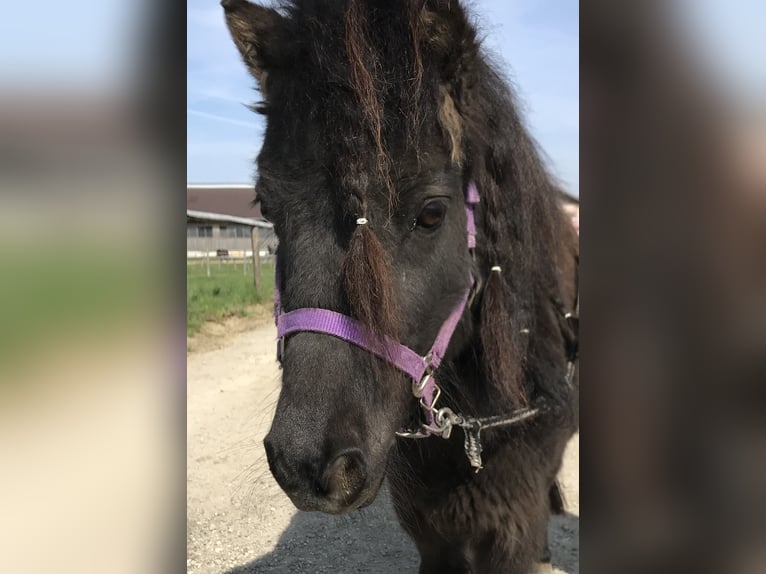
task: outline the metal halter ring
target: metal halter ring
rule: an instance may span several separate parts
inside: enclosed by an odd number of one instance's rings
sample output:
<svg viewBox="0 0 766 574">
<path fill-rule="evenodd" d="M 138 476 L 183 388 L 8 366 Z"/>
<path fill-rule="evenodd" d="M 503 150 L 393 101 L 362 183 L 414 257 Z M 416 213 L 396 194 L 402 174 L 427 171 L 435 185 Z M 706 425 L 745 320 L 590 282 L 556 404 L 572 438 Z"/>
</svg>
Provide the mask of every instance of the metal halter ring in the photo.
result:
<svg viewBox="0 0 766 574">
<path fill-rule="evenodd" d="M 445 439 L 449 439 L 450 437 L 453 426 L 462 424 L 462 418 L 457 415 L 448 407 L 444 407 L 440 409 L 432 409 L 434 417 L 434 426 L 430 426 L 424 425 L 422 428 L 434 435 L 440 436 Z"/>
<path fill-rule="evenodd" d="M 416 382 L 413 378 L 412 389 L 412 394 L 417 398 L 423 398 L 423 392 L 429 380 L 433 376 L 433 372 L 429 367 L 419 382 Z"/>
<path fill-rule="evenodd" d="M 436 413 L 438 411 L 435 407 L 438 401 L 441 396 L 441 389 L 437 384 L 435 387 L 436 393 L 432 401 L 431 405 L 425 404 L 423 395 L 420 398 L 419 403 L 423 409 Z"/>
<path fill-rule="evenodd" d="M 444 407 L 437 410 L 435 416 L 437 423 L 443 428 L 448 427 L 446 426 L 461 425 L 463 422 L 462 417 L 456 414 L 448 407 Z"/>
</svg>

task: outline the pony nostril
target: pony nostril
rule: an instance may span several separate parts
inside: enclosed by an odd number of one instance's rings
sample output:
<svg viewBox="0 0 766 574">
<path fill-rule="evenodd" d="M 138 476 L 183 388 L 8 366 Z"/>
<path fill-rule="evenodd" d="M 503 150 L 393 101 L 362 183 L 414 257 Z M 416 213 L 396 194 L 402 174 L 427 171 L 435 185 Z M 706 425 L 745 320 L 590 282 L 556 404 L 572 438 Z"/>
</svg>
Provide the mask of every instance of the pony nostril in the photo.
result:
<svg viewBox="0 0 766 574">
<path fill-rule="evenodd" d="M 346 449 L 333 456 L 328 463 L 324 463 L 321 457 L 314 456 L 309 452 L 302 451 L 298 454 L 285 448 L 278 435 L 274 437 L 270 433 L 263 442 L 270 470 L 275 480 L 297 507 L 303 510 L 321 510 L 332 513 L 342 512 L 355 508 L 355 503 L 359 501 L 368 484 L 367 463 L 360 449 Z"/>
<path fill-rule="evenodd" d="M 337 455 L 327 466 L 323 477 L 326 485 L 327 497 L 334 499 L 345 505 L 350 505 L 359 497 L 367 482 L 366 462 L 362 453 L 359 449 L 348 449 Z"/>
</svg>

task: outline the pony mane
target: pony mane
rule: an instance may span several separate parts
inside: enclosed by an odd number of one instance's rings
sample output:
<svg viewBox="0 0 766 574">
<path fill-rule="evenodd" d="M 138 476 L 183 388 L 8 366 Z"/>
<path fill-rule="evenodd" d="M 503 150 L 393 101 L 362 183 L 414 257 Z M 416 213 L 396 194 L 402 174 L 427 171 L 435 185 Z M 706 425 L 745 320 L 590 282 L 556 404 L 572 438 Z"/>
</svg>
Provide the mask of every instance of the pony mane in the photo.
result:
<svg viewBox="0 0 766 574">
<path fill-rule="evenodd" d="M 468 151 L 467 166 L 468 177 L 476 181 L 482 194 L 484 242 L 479 243 L 486 281 L 481 304 L 481 339 L 485 370 L 493 387 L 505 393 L 518 405 L 526 404 L 529 393 L 537 391 L 564 405 L 567 399 L 560 383 L 566 360 L 556 304 L 573 309 L 576 289 L 574 285 L 577 238 L 563 214 L 556 189 L 541 160 L 535 144 L 524 127 L 507 84 L 485 60 L 476 63 L 478 102 L 462 111 Z M 500 266 L 502 273 L 485 272 L 492 266 Z"/>
</svg>

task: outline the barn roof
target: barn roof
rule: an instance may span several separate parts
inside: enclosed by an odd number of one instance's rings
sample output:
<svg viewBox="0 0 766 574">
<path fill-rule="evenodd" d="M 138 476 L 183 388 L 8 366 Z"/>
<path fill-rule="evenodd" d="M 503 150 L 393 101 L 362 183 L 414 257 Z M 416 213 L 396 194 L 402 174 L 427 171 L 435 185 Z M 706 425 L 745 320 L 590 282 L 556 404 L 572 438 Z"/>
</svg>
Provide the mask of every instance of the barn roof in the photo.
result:
<svg viewBox="0 0 766 574">
<path fill-rule="evenodd" d="M 260 212 L 260 208 L 252 203 L 255 197 L 254 185 L 245 184 L 216 184 L 214 185 L 187 185 L 187 210 L 251 219 L 264 220 Z"/>
<path fill-rule="evenodd" d="M 191 210 L 186 210 L 187 220 L 192 220 L 196 222 L 216 222 L 237 224 L 250 226 L 251 227 L 270 228 L 274 227 L 271 223 L 261 219 L 247 218 L 225 215 L 214 213 Z"/>
</svg>

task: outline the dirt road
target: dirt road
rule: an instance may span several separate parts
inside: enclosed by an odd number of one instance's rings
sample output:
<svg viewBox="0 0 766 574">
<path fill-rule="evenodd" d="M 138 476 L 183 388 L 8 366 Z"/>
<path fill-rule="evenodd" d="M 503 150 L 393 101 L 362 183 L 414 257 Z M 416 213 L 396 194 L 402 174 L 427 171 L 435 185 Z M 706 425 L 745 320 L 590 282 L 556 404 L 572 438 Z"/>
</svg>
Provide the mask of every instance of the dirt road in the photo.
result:
<svg viewBox="0 0 766 574">
<path fill-rule="evenodd" d="M 188 354 L 187 443 L 187 568 L 188 574 L 323 573 L 413 574 L 417 572 L 418 557 L 413 545 L 400 529 L 385 493 L 369 508 L 349 516 L 335 517 L 297 511 L 279 488 L 269 473 L 261 442 L 269 427 L 279 388 L 279 372 L 274 359 L 275 331 L 272 324 L 235 336 L 222 349 Z M 569 447 L 561 476 L 570 513 L 553 521 L 551 531 L 554 573 L 578 574 L 579 530 L 578 470 L 579 440 L 576 436 Z"/>
</svg>

